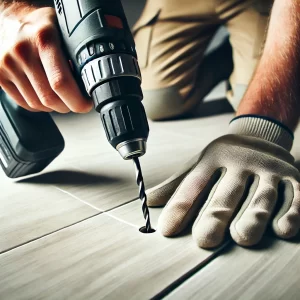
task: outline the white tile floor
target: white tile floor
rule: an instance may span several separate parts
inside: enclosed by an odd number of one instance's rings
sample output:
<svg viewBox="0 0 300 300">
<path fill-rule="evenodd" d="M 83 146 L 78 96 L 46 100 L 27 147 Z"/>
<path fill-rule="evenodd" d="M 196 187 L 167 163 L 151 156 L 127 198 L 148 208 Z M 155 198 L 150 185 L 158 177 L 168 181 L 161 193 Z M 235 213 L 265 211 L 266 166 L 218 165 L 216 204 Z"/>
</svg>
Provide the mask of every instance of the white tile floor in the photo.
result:
<svg viewBox="0 0 300 300">
<path fill-rule="evenodd" d="M 222 258 L 217 251 L 206 251 L 198 248 L 193 244 L 190 234 L 173 239 L 164 238 L 158 233 L 143 235 L 137 230 L 143 223 L 140 201 L 136 200 L 137 190 L 134 179 L 134 169 L 130 162 L 124 162 L 107 142 L 96 113 L 86 115 L 54 116 L 66 140 L 66 148 L 62 155 L 40 175 L 15 183 L 0 175 L 0 299 L 150 299 L 171 286 L 169 299 L 222 299 L 225 293 L 244 285 L 241 281 L 246 275 L 254 278 L 248 282 L 248 291 L 244 290 L 234 299 L 253 299 L 252 295 L 265 295 L 266 288 L 273 293 L 272 286 L 283 287 L 277 294 L 271 293 L 272 299 L 284 295 L 285 299 L 296 299 L 298 290 L 296 267 L 300 267 L 298 256 L 299 244 L 274 243 L 274 247 L 252 251 L 234 247 L 232 253 Z M 227 125 L 233 114 L 229 113 L 224 115 L 180 121 L 150 123 L 151 130 L 148 153 L 142 160 L 142 164 L 147 187 L 152 187 L 173 173 L 179 165 L 204 148 L 210 141 L 227 132 Z M 132 24 L 143 4 L 140 0 L 125 0 L 124 3 Z M 296 142 L 292 152 L 300 160 L 300 128 L 296 134 Z M 161 209 L 150 209 L 154 227 Z M 213 95 L 217 98 L 223 95 L 225 85 L 219 85 Z M 266 285 L 261 285 L 260 293 L 254 293 L 259 280 L 264 280 L 269 275 Z M 252 274 L 252 260 L 263 266 Z M 216 253 L 221 257 L 208 263 Z M 291 278 L 285 286 L 277 284 Z M 217 288 L 224 293 L 216 293 Z M 196 272 L 203 265 L 202 271 Z"/>
<path fill-rule="evenodd" d="M 38 299 L 42 297 L 56 299 L 69 298 L 80 299 L 84 297 L 96 299 L 104 298 L 109 295 L 110 299 L 117 299 L 123 293 L 126 299 L 147 299 L 154 296 L 178 280 L 192 269 L 206 262 L 216 251 L 207 251 L 197 248 L 189 235 L 173 239 L 164 238 L 158 233 L 143 235 L 137 229 L 144 224 L 140 201 L 133 201 L 137 196 L 138 191 L 134 178 L 134 168 L 130 162 L 124 162 L 107 142 L 97 116 L 92 114 L 84 116 L 55 116 L 56 121 L 66 139 L 66 148 L 62 155 L 41 174 L 15 183 L 3 177 L 0 183 L 2 194 L 0 219 L 1 249 L 4 253 L 0 254 L 0 299 Z M 207 132 L 196 140 L 183 132 L 192 124 L 187 120 L 177 124 L 176 131 L 172 130 L 167 122 L 151 124 L 148 153 L 142 160 L 145 179 L 148 187 L 155 185 L 173 173 L 181 162 L 185 161 L 198 152 L 213 135 Z M 155 225 L 160 209 L 152 209 L 152 218 Z M 104 209 L 110 212 L 101 213 Z M 214 117 L 210 121 L 216 123 Z M 215 132 L 216 137 L 221 132 Z M 194 124 L 198 126 L 198 120 Z"/>
<path fill-rule="evenodd" d="M 82 222 L 53 234 L 12 250 L 0 255 L 0 299 L 149 299 L 181 277 L 192 269 L 209 259 L 213 252 L 202 250 L 196 247 L 188 235 L 179 239 L 166 239 L 157 233 L 146 235 L 139 232 L 136 228 L 123 223 L 103 214 Z"/>
<path fill-rule="evenodd" d="M 171 300 L 178 299 L 199 299 L 200 294 L 202 299 L 222 300 L 245 299 L 249 300 L 262 299 L 281 299 L 290 300 L 299 299 L 300 292 L 299 277 L 300 255 L 299 239 L 293 243 L 268 238 L 261 247 L 264 246 L 265 250 L 251 249 L 245 249 L 238 247 L 233 247 L 225 254 L 218 257 L 199 272 L 184 283 L 167 296 L 166 299 Z"/>
<path fill-rule="evenodd" d="M 124 162 L 108 144 L 97 118 L 93 114 L 85 116 L 55 117 L 65 137 L 67 146 L 63 154 L 40 175 L 15 183 L 2 176 L 0 184 L 1 191 L 0 212 L 0 263 L 0 299 L 64 299 L 68 298 L 79 299 L 121 299 L 148 299 L 162 292 L 171 285 L 173 289 L 192 270 L 208 263 L 209 259 L 218 252 L 199 249 L 193 244 L 190 234 L 173 239 L 164 238 L 158 233 L 143 235 L 137 229 L 144 224 L 140 200 L 134 200 L 137 196 L 137 188 L 134 181 L 134 170 L 130 163 Z M 151 125 L 153 132 L 149 140 L 149 151 L 142 161 L 144 170 L 146 183 L 151 187 L 173 173 L 180 163 L 199 151 L 211 140 L 224 133 L 232 114 L 191 120 L 156 123 Z M 168 296 L 175 299 L 182 299 L 183 294 L 192 297 L 186 289 L 190 290 L 187 280 Z M 205 297 L 196 289 L 196 299 L 207 299 L 209 293 L 213 294 L 213 286 L 207 285 Z M 203 268 L 214 278 L 222 275 L 224 271 L 215 268 L 209 273 L 210 263 Z M 155 227 L 161 209 L 151 209 L 152 220 Z M 201 272 L 191 277 L 193 289 L 201 279 Z M 83 142 L 77 142 L 81 127 L 87 132 Z M 280 251 L 286 251 L 284 247 L 274 249 L 276 257 L 280 257 Z M 270 250 L 266 249 L 259 256 L 270 255 Z M 295 251 L 299 246 L 294 244 L 289 251 Z M 300 131 L 296 132 L 300 141 Z M 101 213 L 104 209 L 110 211 Z M 276 278 L 281 278 L 279 272 Z"/>
<path fill-rule="evenodd" d="M 1 176 L 0 188 L 1 192 L 0 197 L 0 253 L 28 242 L 80 221 L 90 217 L 99 213 L 98 211 L 78 201 L 74 201 L 72 197 L 59 190 L 54 186 L 47 186 L 39 184 L 19 183 L 15 183 Z"/>
</svg>

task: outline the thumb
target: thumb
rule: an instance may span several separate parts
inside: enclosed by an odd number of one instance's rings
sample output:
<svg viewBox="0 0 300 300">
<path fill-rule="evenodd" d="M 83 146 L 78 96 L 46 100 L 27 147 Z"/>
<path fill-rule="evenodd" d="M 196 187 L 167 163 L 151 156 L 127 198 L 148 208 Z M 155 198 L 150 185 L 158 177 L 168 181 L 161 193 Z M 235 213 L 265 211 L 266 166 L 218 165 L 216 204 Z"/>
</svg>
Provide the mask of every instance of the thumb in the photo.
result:
<svg viewBox="0 0 300 300">
<path fill-rule="evenodd" d="M 193 168 L 199 160 L 202 155 L 198 155 L 194 157 L 189 161 L 182 166 L 182 168 L 166 180 L 160 184 L 146 191 L 147 197 L 147 205 L 151 207 L 156 207 L 163 206 L 166 204 L 182 181 L 188 174 Z"/>
</svg>

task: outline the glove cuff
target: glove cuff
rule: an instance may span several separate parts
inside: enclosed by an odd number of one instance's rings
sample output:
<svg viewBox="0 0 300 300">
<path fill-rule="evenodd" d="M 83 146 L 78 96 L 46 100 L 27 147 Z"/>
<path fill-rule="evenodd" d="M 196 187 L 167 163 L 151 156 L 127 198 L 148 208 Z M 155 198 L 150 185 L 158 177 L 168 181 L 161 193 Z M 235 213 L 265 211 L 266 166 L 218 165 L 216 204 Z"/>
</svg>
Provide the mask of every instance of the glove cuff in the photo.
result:
<svg viewBox="0 0 300 300">
<path fill-rule="evenodd" d="M 230 133 L 255 137 L 263 139 L 272 143 L 274 143 L 290 151 L 292 147 L 294 138 L 293 133 L 290 129 L 283 124 L 273 119 L 266 117 L 262 116 L 250 115 L 243 115 L 233 119 L 230 123 L 229 128 Z"/>
</svg>

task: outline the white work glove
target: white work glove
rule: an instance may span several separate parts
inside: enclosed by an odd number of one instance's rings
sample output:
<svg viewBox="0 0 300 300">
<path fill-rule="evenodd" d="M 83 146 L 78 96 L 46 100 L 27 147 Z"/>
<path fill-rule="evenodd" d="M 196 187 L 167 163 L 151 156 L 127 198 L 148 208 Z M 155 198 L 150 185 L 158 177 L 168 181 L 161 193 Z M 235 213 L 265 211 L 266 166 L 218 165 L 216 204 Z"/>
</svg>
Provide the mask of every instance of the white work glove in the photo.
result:
<svg viewBox="0 0 300 300">
<path fill-rule="evenodd" d="M 233 239 L 239 244 L 245 246 L 250 246 L 259 243 L 270 221 L 274 231 L 280 238 L 291 238 L 298 233 L 300 225 L 300 174 L 294 165 L 294 157 L 289 153 L 293 142 L 293 133 L 283 125 L 268 118 L 254 116 L 244 116 L 233 119 L 230 125 L 229 135 L 222 136 L 211 143 L 192 161 L 187 164 L 178 172 L 161 184 L 147 191 L 149 206 L 162 206 L 166 204 L 159 219 L 158 226 L 159 231 L 165 236 L 174 236 L 183 231 L 188 225 L 193 223 L 192 235 L 199 247 L 208 248 L 219 246 L 223 241 L 228 228 Z"/>
</svg>

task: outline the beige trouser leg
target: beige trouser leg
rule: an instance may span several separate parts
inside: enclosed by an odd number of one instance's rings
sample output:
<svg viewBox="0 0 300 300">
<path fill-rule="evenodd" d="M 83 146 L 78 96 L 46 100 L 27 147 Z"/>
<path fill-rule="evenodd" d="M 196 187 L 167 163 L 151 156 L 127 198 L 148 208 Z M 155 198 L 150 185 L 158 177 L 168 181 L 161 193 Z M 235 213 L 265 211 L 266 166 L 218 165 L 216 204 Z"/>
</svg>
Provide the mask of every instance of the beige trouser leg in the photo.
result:
<svg viewBox="0 0 300 300">
<path fill-rule="evenodd" d="M 134 28 L 134 33 L 143 80 L 142 86 L 144 94 L 144 104 L 148 117 L 152 119 L 164 119 L 180 115 L 191 108 L 193 104 L 197 102 L 201 87 L 196 84 L 196 74 L 207 46 L 219 26 L 214 5 L 214 1 L 200 0 L 148 0 L 141 17 Z"/>
<path fill-rule="evenodd" d="M 242 61 L 241 68 L 236 65 L 231 80 L 234 100 L 239 97 L 234 94 L 242 86 L 247 86 L 257 62 L 258 57 L 253 57 L 254 53 L 249 48 L 249 43 L 258 43 L 257 33 L 263 39 L 265 28 L 260 32 L 256 26 L 250 26 L 255 21 L 260 21 L 260 14 L 254 11 L 252 0 L 175 0 L 148 0 L 142 15 L 134 28 L 134 33 L 143 80 L 142 86 L 144 94 L 144 103 L 149 119 L 160 120 L 181 115 L 192 110 L 203 98 L 216 83 L 218 76 L 206 76 L 205 72 L 201 72 L 204 53 L 211 39 L 220 25 L 227 23 L 232 35 L 231 40 L 234 50 L 234 60 L 237 65 Z M 241 26 L 242 18 L 238 17 L 246 14 L 247 17 L 245 21 L 249 25 Z M 243 77 L 248 79 L 239 81 L 235 80 L 243 72 Z M 223 69 L 220 61 L 219 72 Z M 243 62 L 251 57 L 248 63 Z M 247 66 L 250 65 L 250 69 L 243 69 Z M 243 43 L 246 36 L 247 44 Z M 239 33 L 238 26 L 242 28 Z"/>
</svg>

